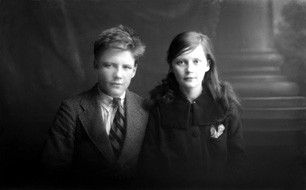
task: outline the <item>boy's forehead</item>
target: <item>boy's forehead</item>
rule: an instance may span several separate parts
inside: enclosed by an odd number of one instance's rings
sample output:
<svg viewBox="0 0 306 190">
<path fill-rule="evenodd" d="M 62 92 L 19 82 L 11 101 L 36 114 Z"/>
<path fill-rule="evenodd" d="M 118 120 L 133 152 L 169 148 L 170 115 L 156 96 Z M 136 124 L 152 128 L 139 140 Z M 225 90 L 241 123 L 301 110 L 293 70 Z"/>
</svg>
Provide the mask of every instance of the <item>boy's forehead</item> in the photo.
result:
<svg viewBox="0 0 306 190">
<path fill-rule="evenodd" d="M 99 62 L 109 63 L 113 63 L 130 64 L 135 64 L 135 59 L 133 55 L 130 50 L 125 50 L 114 48 L 110 48 L 100 53 L 98 57 L 95 60 Z"/>
<path fill-rule="evenodd" d="M 111 48 L 115 49 L 119 49 L 126 50 L 128 49 L 129 43 L 118 42 L 114 42 L 109 45 L 108 46 L 109 50 Z"/>
<path fill-rule="evenodd" d="M 133 58 L 133 55 L 131 51 L 123 48 L 117 47 L 108 47 L 100 51 L 97 58 L 99 59 L 105 56 L 110 56 L 112 55 L 117 56 L 121 54 L 119 53 L 130 53 L 132 56 Z"/>
</svg>

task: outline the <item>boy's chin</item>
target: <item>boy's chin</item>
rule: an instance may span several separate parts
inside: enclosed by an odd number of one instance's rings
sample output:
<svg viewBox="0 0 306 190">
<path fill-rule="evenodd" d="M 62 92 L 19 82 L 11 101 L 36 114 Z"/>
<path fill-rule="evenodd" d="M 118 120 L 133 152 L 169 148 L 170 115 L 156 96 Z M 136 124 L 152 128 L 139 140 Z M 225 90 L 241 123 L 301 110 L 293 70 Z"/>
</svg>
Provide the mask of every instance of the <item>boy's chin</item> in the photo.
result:
<svg viewBox="0 0 306 190">
<path fill-rule="evenodd" d="M 120 89 L 121 90 L 117 89 L 113 89 L 109 91 L 108 94 L 109 96 L 114 97 L 118 97 L 119 98 L 124 92 L 124 90 Z"/>
</svg>

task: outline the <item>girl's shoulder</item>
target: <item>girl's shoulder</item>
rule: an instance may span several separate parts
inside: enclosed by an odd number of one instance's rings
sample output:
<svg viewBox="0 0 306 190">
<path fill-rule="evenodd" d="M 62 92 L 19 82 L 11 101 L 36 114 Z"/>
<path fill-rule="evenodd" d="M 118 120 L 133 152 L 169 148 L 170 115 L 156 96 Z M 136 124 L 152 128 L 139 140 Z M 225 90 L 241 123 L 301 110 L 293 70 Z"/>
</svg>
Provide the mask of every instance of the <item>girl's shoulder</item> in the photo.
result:
<svg viewBox="0 0 306 190">
<path fill-rule="evenodd" d="M 220 84 L 221 88 L 221 90 L 220 101 L 224 110 L 226 111 L 227 115 L 237 115 L 240 109 L 240 102 L 239 98 L 236 93 L 232 85 L 228 82 L 225 81 Z"/>
</svg>

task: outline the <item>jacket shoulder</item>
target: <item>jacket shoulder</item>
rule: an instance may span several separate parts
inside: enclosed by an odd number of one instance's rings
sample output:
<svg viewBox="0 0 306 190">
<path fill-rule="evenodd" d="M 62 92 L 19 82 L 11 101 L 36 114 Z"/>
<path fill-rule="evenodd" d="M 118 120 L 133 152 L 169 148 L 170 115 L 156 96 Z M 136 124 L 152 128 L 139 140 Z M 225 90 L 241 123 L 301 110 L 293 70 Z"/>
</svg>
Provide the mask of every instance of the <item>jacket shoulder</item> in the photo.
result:
<svg viewBox="0 0 306 190">
<path fill-rule="evenodd" d="M 87 97 L 87 95 L 88 91 L 84 92 L 83 92 L 76 95 L 63 100 L 62 103 L 63 104 L 67 104 L 72 105 L 80 103 L 80 101 L 86 97 Z"/>
<path fill-rule="evenodd" d="M 133 92 L 129 91 L 127 91 L 126 98 L 130 99 L 128 100 L 130 101 L 137 104 L 142 104 L 144 102 L 144 98 L 141 96 Z"/>
<path fill-rule="evenodd" d="M 138 107 L 146 112 L 149 110 L 149 105 L 148 107 L 147 99 L 146 99 L 139 95 L 131 91 L 127 91 L 127 98 L 128 98 L 130 103 L 132 103 Z"/>
<path fill-rule="evenodd" d="M 70 107 L 74 110 L 82 109 L 81 108 L 81 103 L 84 104 L 89 104 L 94 100 L 95 96 L 95 87 L 92 88 L 86 91 L 84 91 L 72 97 L 66 99 L 62 101 L 61 105 L 63 106 L 64 105 Z"/>
<path fill-rule="evenodd" d="M 145 99 L 143 97 L 131 91 L 127 91 L 127 95 L 131 97 L 131 98 L 135 98 L 134 99 L 139 101 L 143 101 Z"/>
</svg>

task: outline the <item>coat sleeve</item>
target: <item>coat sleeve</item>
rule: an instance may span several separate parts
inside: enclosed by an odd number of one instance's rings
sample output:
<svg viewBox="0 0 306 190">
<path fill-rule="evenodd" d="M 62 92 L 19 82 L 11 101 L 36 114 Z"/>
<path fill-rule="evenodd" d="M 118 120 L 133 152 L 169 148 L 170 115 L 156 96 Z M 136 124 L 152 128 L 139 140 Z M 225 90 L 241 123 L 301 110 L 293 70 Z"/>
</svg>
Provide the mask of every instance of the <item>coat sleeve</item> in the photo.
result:
<svg viewBox="0 0 306 190">
<path fill-rule="evenodd" d="M 50 175 L 53 175 L 65 172 L 69 169 L 72 159 L 74 147 L 74 141 L 75 137 L 74 136 L 76 125 L 76 115 L 72 105 L 68 101 L 64 101 L 61 105 L 56 115 L 53 123 L 50 129 L 42 151 L 41 162 L 43 168 L 46 173 Z"/>
<path fill-rule="evenodd" d="M 228 133 L 228 154 L 229 152 L 228 163 L 232 166 L 238 166 L 244 163 L 246 159 L 245 143 L 244 142 L 242 127 L 241 122 L 238 116 L 231 116 L 233 117 L 229 120 L 229 124 L 231 127 L 230 131 Z"/>
<path fill-rule="evenodd" d="M 144 140 L 142 148 L 140 155 L 140 161 L 139 174 L 140 174 L 143 181 L 148 185 L 148 181 L 151 181 L 158 180 L 158 178 L 161 174 L 161 170 L 162 166 L 160 160 L 161 158 L 159 140 L 160 137 L 159 132 L 160 129 L 159 114 L 158 108 L 155 106 L 150 112 Z"/>
<path fill-rule="evenodd" d="M 228 133 L 228 157 L 227 168 L 226 177 L 229 183 L 230 182 L 236 184 L 240 183 L 241 178 L 245 171 L 247 166 L 247 154 L 245 149 L 245 145 L 243 136 L 242 125 L 238 115 L 234 115 L 229 118 L 228 122 L 228 126 L 230 126 Z"/>
</svg>

